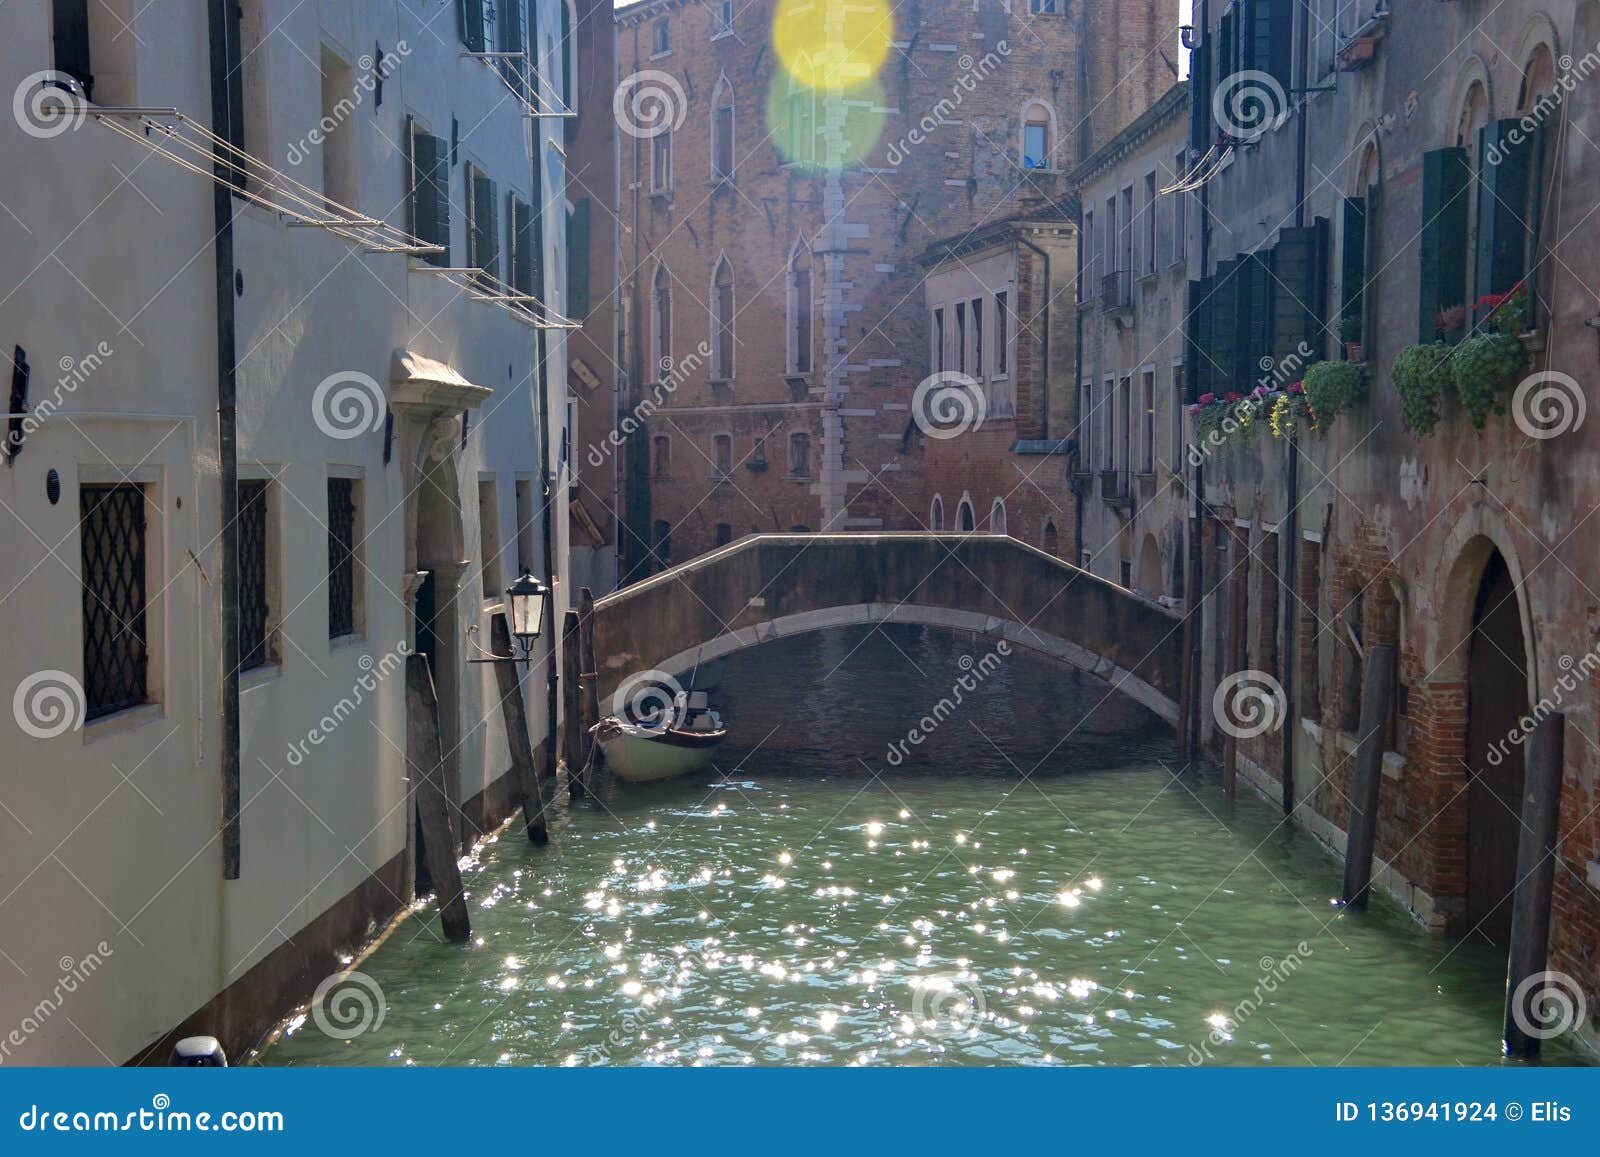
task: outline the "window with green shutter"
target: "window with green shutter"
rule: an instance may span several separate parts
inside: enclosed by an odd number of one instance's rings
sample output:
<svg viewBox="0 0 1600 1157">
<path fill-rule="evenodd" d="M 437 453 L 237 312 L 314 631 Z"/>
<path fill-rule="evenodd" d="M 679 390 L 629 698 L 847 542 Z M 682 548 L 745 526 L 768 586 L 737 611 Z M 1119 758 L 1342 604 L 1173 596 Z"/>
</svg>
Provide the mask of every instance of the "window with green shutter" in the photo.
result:
<svg viewBox="0 0 1600 1157">
<path fill-rule="evenodd" d="M 1439 337 L 1439 312 L 1464 303 L 1466 291 L 1466 266 L 1470 169 L 1466 151 L 1456 146 L 1428 151 L 1423 156 L 1422 216 L 1419 232 L 1419 342 L 1428 343 Z"/>
<path fill-rule="evenodd" d="M 568 265 L 566 313 L 570 319 L 581 322 L 589 310 L 590 280 L 589 236 L 590 230 L 590 198 L 584 197 L 575 202 L 567 218 L 567 247 Z"/>
<path fill-rule="evenodd" d="M 513 193 L 508 195 L 508 250 L 512 289 L 521 294 L 533 294 L 533 267 L 531 206 Z"/>
<path fill-rule="evenodd" d="M 1291 0 L 1248 0 L 1241 18 L 1242 68 L 1266 73 L 1277 81 L 1283 93 L 1287 94 L 1292 84 L 1291 72 L 1292 50 L 1291 32 L 1294 18 L 1294 5 Z M 1276 108 L 1270 115 L 1275 116 L 1286 109 Z"/>
<path fill-rule="evenodd" d="M 1235 390 L 1239 364 L 1239 297 L 1240 279 L 1237 259 L 1218 262 L 1211 296 L 1212 318 L 1209 359 L 1212 364 L 1211 390 L 1221 395 Z"/>
<path fill-rule="evenodd" d="M 426 132 L 412 120 L 409 125 L 411 193 L 410 200 L 410 231 L 423 242 L 441 246 L 443 251 L 425 255 L 427 262 L 443 267 L 450 266 L 449 246 L 450 242 L 448 173 L 449 161 L 447 142 Z"/>
<path fill-rule="evenodd" d="M 1341 236 L 1341 292 L 1340 319 L 1354 318 L 1361 329 L 1354 341 L 1364 341 L 1366 263 L 1367 247 L 1367 197 L 1344 197 Z"/>
<path fill-rule="evenodd" d="M 1521 281 L 1527 269 L 1528 243 L 1537 223 L 1529 217 L 1537 199 L 1530 196 L 1531 178 L 1539 158 L 1542 134 L 1525 130 L 1518 119 L 1504 119 L 1481 126 L 1478 137 L 1477 220 L 1474 287 L 1476 296 L 1505 293 Z"/>
<path fill-rule="evenodd" d="M 470 52 L 481 53 L 486 51 L 486 39 L 485 0 L 457 0 L 459 33 L 461 41 Z"/>
<path fill-rule="evenodd" d="M 1188 300 L 1185 352 L 1186 356 L 1185 382 L 1188 386 L 1190 403 L 1201 395 L 1215 390 L 1211 351 L 1214 313 L 1213 297 L 1214 277 L 1205 277 L 1187 282 Z"/>
<path fill-rule="evenodd" d="M 496 22 L 499 42 L 499 51 L 510 54 L 521 54 L 524 50 L 524 21 L 521 0 L 498 0 L 499 12 Z M 526 68 L 523 60 L 502 58 L 497 64 L 506 82 L 518 93 L 525 93 Z"/>
<path fill-rule="evenodd" d="M 1292 357 L 1302 360 L 1320 360 L 1325 347 L 1327 219 L 1317 217 L 1310 226 L 1281 228 L 1272 256 L 1273 290 L 1271 355 L 1279 364 Z M 1310 355 L 1300 353 L 1303 346 Z"/>
<path fill-rule="evenodd" d="M 1272 279 L 1271 254 L 1269 250 L 1248 255 L 1241 263 L 1241 272 L 1245 273 L 1247 290 L 1241 299 L 1241 325 L 1244 341 L 1238 388 L 1243 392 L 1254 388 L 1267 373 L 1272 355 L 1272 319 L 1276 284 Z"/>
<path fill-rule="evenodd" d="M 471 166 L 465 169 L 467 186 L 469 219 L 468 238 L 468 264 L 483 270 L 492 277 L 499 277 L 498 231 L 496 221 L 497 205 L 493 181 Z"/>
</svg>

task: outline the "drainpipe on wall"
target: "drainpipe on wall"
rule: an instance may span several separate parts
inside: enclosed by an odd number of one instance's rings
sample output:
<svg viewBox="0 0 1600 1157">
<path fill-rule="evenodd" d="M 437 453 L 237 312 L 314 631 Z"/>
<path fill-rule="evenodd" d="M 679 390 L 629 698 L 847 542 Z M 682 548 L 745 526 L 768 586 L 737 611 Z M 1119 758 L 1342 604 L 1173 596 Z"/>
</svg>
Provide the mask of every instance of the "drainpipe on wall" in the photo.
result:
<svg viewBox="0 0 1600 1157">
<path fill-rule="evenodd" d="M 220 547 L 218 591 L 222 633 L 221 753 L 223 877 L 227 879 L 240 879 L 240 795 L 239 618 L 237 588 L 238 525 L 236 414 L 236 358 L 232 183 L 237 171 L 218 160 L 214 163 L 213 203 L 216 312 Z M 231 121 L 228 75 L 228 0 L 212 0 L 208 6 L 211 112 L 212 130 L 222 137 Z"/>
</svg>

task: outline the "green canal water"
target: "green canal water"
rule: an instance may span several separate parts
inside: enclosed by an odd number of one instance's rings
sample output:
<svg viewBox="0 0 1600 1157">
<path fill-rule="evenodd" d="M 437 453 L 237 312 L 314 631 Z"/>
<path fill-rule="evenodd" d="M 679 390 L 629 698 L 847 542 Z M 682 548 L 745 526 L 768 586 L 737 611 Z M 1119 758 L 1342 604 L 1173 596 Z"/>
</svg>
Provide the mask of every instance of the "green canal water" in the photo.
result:
<svg viewBox="0 0 1600 1157">
<path fill-rule="evenodd" d="M 737 736 L 702 777 L 652 786 L 610 784 L 563 816 L 547 849 L 533 849 L 510 827 L 468 872 L 474 939 L 467 947 L 442 943 L 432 909 L 417 911 L 316 1008 L 286 1023 L 256 1058 L 262 1064 L 486 1065 L 1019 1064 L 1254 1065 L 1497 1064 L 1504 959 L 1487 945 L 1445 942 L 1415 927 L 1386 900 L 1361 915 L 1337 910 L 1338 864 L 1264 800 L 1243 797 L 1229 806 L 1213 774 L 1177 774 L 1171 729 L 1093 679 L 1019 652 L 989 658 L 990 642 L 897 626 L 841 630 L 775 643 L 732 660 L 717 694 Z M 1581 1063 L 1576 1049 L 1554 1040 L 1545 1047 L 1546 1063 Z M 935 711 L 966 676 L 955 711 Z"/>
</svg>

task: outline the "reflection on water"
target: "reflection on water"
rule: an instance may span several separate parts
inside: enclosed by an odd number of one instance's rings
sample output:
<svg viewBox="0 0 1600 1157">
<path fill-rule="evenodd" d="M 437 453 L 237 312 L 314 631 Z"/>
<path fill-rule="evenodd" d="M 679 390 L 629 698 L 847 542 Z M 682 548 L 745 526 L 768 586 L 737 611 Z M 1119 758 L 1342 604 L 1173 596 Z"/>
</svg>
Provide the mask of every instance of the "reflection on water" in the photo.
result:
<svg viewBox="0 0 1600 1157">
<path fill-rule="evenodd" d="M 382 992 L 382 1023 L 307 1017 L 262 1053 L 262 1063 L 517 1064 L 1496 1064 L 1503 963 L 1492 952 L 1431 938 L 1382 901 L 1370 913 L 1336 918 L 1337 865 L 1305 835 L 1281 825 L 1275 808 L 1250 798 L 1229 807 L 1210 776 L 1175 776 L 1170 728 L 1102 684 L 1019 651 L 985 664 L 993 642 L 895 626 L 838 630 L 772 644 L 730 660 L 718 696 L 737 736 L 701 778 L 644 786 L 612 784 L 561 822 L 548 849 L 532 849 L 510 829 L 469 874 L 476 940 L 465 949 L 440 943 L 432 911 L 403 924 L 360 968 Z M 894 767 L 885 755 L 914 728 L 925 737 Z M 1549 1042 L 1546 1060 L 1576 1061 L 1572 1049 Z"/>
</svg>

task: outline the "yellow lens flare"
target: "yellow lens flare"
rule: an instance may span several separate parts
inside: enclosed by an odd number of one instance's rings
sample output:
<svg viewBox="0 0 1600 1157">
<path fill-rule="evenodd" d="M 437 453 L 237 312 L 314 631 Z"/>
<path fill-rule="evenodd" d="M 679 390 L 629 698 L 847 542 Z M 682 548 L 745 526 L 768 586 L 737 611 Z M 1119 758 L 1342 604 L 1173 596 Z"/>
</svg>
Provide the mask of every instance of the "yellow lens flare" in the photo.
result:
<svg viewBox="0 0 1600 1157">
<path fill-rule="evenodd" d="M 885 0 L 780 0 L 774 19 L 773 46 L 786 71 L 800 84 L 818 89 L 853 88 L 875 78 L 886 59 L 893 36 L 893 15 Z"/>
</svg>

